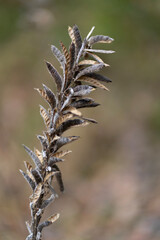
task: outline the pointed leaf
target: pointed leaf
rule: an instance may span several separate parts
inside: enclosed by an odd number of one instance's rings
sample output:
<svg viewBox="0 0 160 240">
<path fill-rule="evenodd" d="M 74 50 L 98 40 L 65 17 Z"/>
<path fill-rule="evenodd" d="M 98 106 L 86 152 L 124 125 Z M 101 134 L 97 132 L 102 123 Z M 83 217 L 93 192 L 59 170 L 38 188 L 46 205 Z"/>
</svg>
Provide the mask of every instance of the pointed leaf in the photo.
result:
<svg viewBox="0 0 160 240">
<path fill-rule="evenodd" d="M 107 50 L 93 49 L 85 49 L 85 51 L 93 53 L 93 52 L 97 53 L 110 54 L 115 53 L 115 51 L 111 50 Z"/>
<path fill-rule="evenodd" d="M 30 198 L 30 201 L 34 204 L 36 204 L 38 200 L 39 199 L 41 194 L 42 194 L 42 183 L 39 183 L 36 187 L 33 194 Z"/>
<path fill-rule="evenodd" d="M 47 140 L 44 136 L 38 135 L 37 137 L 39 140 L 41 144 L 43 149 L 46 149 L 48 147 Z"/>
<path fill-rule="evenodd" d="M 90 37 L 90 39 L 88 41 L 90 46 L 91 46 L 96 43 L 111 43 L 114 39 L 107 36 L 101 35 L 98 35 Z"/>
<path fill-rule="evenodd" d="M 74 25 L 72 29 L 73 29 L 73 33 L 75 38 L 76 45 L 78 52 L 80 50 L 82 43 L 82 41 L 79 29 L 78 29 L 77 25 Z"/>
<path fill-rule="evenodd" d="M 42 117 L 44 121 L 46 127 L 49 128 L 50 124 L 50 120 L 49 115 L 46 109 L 40 105 L 40 114 Z"/>
<path fill-rule="evenodd" d="M 71 116 L 75 115 L 78 116 L 82 116 L 82 113 L 74 107 L 72 106 L 68 106 L 64 108 L 63 111 L 64 114 L 68 113 L 72 113 L 73 115 Z"/>
<path fill-rule="evenodd" d="M 59 162 L 63 162 L 65 160 L 63 159 L 62 159 L 54 157 L 50 157 L 48 163 L 49 166 L 52 167 L 53 167 L 54 164 Z"/>
<path fill-rule="evenodd" d="M 102 89 L 107 90 L 109 91 L 110 90 L 98 81 L 92 78 L 89 78 L 84 76 L 78 80 L 83 81 L 84 81 L 94 86 Z"/>
<path fill-rule="evenodd" d="M 58 118 L 56 124 L 56 128 L 57 128 L 65 121 L 73 117 L 73 114 L 69 113 L 64 115 L 63 115 Z"/>
<path fill-rule="evenodd" d="M 38 183 L 43 182 L 42 176 L 41 175 L 39 171 L 35 169 L 31 171 L 32 174 L 37 184 L 40 184 Z"/>
<path fill-rule="evenodd" d="M 33 174 L 32 176 L 31 170 L 32 172 L 32 168 L 31 164 L 25 161 L 24 162 L 27 172 L 28 176 L 34 181 Z"/>
<path fill-rule="evenodd" d="M 52 224 L 54 222 L 59 218 L 60 214 L 56 214 L 54 215 L 53 215 L 45 221 L 39 225 L 38 230 L 41 234 L 43 228 L 48 226 Z"/>
<path fill-rule="evenodd" d="M 51 152 L 55 152 L 54 153 L 60 148 L 63 146 L 76 140 L 80 137 L 77 136 L 72 136 L 68 137 L 61 137 L 53 142 L 50 147 Z"/>
<path fill-rule="evenodd" d="M 95 26 L 93 26 L 88 34 L 86 38 L 88 40 L 95 28 Z"/>
<path fill-rule="evenodd" d="M 42 154 L 39 150 L 35 148 L 34 151 L 36 155 L 39 159 L 41 162 L 42 164 L 43 162 L 43 158 Z"/>
<path fill-rule="evenodd" d="M 43 83 L 43 86 L 48 98 L 46 99 L 48 99 L 48 103 L 49 103 L 52 109 L 54 109 L 56 106 L 56 102 L 57 102 L 56 98 L 54 94 L 51 90 L 52 89 L 50 89 L 45 85 Z"/>
<path fill-rule="evenodd" d="M 100 64 L 96 64 L 88 67 L 80 71 L 77 75 L 75 79 L 76 80 L 82 76 L 86 74 L 91 73 L 98 71 L 104 67 L 104 64 L 102 63 L 98 63 Z"/>
<path fill-rule="evenodd" d="M 81 66 L 86 65 L 93 65 L 99 63 L 97 61 L 91 60 L 82 60 L 81 63 L 80 61 L 78 65 L 80 66 L 83 65 Z"/>
<path fill-rule="evenodd" d="M 68 68 L 71 70 L 73 68 L 75 60 L 75 44 L 73 43 L 71 43 L 69 50 L 70 64 L 69 62 L 70 67 Z"/>
<path fill-rule="evenodd" d="M 62 178 L 62 175 L 60 170 L 58 166 L 55 164 L 54 167 L 55 168 L 57 172 L 55 176 L 56 176 L 56 179 L 59 186 L 61 192 L 65 191 L 64 190 L 64 186 Z"/>
<path fill-rule="evenodd" d="M 28 183 L 32 189 L 33 191 L 35 188 L 35 184 L 33 180 L 25 173 L 21 170 L 19 170 L 25 179 Z"/>
<path fill-rule="evenodd" d="M 68 150 L 66 151 L 62 151 L 54 153 L 53 155 L 55 158 L 59 158 L 63 157 L 72 152 L 73 151 Z M 52 156 L 52 155 L 51 154 L 51 156 Z"/>
<path fill-rule="evenodd" d="M 41 209 L 43 209 L 49 206 L 50 203 L 56 199 L 54 198 L 56 198 L 54 194 L 52 194 L 49 198 L 42 203 Z"/>
<path fill-rule="evenodd" d="M 49 180 L 49 178 L 57 174 L 57 171 L 53 171 L 51 172 L 50 172 L 45 176 L 44 181 L 45 182 Z"/>
<path fill-rule="evenodd" d="M 49 71 L 49 72 L 51 75 L 55 80 L 57 87 L 57 91 L 60 92 L 62 88 L 62 84 L 63 82 L 62 78 L 55 68 L 53 67 L 51 63 L 47 62 L 46 63 L 47 67 Z"/>
<path fill-rule="evenodd" d="M 77 126 L 84 126 L 88 123 L 83 120 L 79 119 L 74 119 L 72 120 L 68 120 L 62 123 L 56 130 L 56 134 L 59 135 L 60 135 L 64 132 L 70 128 L 74 126 L 74 127 Z"/>
<path fill-rule="evenodd" d="M 100 81 L 108 83 L 113 81 L 110 80 L 110 79 L 102 75 L 95 73 L 89 73 L 84 76 L 87 77 Z"/>
<path fill-rule="evenodd" d="M 89 94 L 92 90 L 93 92 L 94 88 L 90 86 L 86 85 L 80 85 L 76 86 L 74 89 L 73 88 L 74 92 L 73 96 L 83 96 Z"/>
<path fill-rule="evenodd" d="M 51 45 L 51 51 L 52 51 L 54 55 L 57 59 L 63 68 L 64 68 L 65 64 L 65 57 L 64 56 L 58 48 L 53 45 Z"/>
<path fill-rule="evenodd" d="M 27 147 L 28 146 L 23 145 L 23 147 L 24 147 L 26 151 L 32 159 L 37 167 L 40 169 L 41 169 L 41 163 L 39 159 L 34 152 Z"/>
<path fill-rule="evenodd" d="M 68 28 L 68 32 L 72 42 L 75 44 L 76 44 L 75 36 L 74 35 L 73 28 L 69 26 Z"/>
</svg>

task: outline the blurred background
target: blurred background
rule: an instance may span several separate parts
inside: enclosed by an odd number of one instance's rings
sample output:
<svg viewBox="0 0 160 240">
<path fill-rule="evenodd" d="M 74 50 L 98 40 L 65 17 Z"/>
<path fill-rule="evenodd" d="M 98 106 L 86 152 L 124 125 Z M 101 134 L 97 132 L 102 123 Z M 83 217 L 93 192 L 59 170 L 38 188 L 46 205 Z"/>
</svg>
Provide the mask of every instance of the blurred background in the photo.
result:
<svg viewBox="0 0 160 240">
<path fill-rule="evenodd" d="M 58 69 L 59 65 L 50 50 L 51 43 L 59 47 L 59 39 L 67 46 L 70 42 L 67 31 L 68 25 L 78 24 L 83 38 L 87 35 L 92 26 L 95 26 L 94 35 L 99 34 L 108 35 L 116 40 L 111 45 L 103 45 L 104 49 L 116 50 L 116 54 L 100 56 L 111 66 L 105 70 L 105 75 L 114 81 L 109 85 L 110 93 L 99 89 L 91 95 L 101 106 L 83 111 L 86 117 L 94 118 L 100 123 L 95 126 L 91 124 L 84 128 L 75 128 L 69 133 L 81 136 L 80 140 L 69 146 L 73 152 L 60 167 L 63 173 L 65 188 L 65 194 L 59 193 L 59 198 L 46 211 L 45 218 L 54 213 L 60 212 L 61 216 L 57 222 L 44 231 L 43 236 L 45 240 L 92 240 L 160 240 L 160 97 L 160 83 L 159 79 L 160 71 L 160 0 L 154 0 L 87 0 L 76 1 L 54 0 L 0 0 L 0 7 L 0 137 L 0 239 L 5 240 L 14 239 L 18 240 L 25 239 L 27 233 L 24 221 L 30 219 L 29 202 L 28 198 L 31 193 L 30 188 L 20 174 L 19 169 L 24 169 L 23 160 L 31 161 L 22 146 L 22 142 L 33 150 L 34 146 L 41 148 L 35 134 L 41 134 L 44 128 L 43 121 L 39 114 L 39 104 L 46 105 L 39 95 L 32 88 L 41 87 L 43 83 L 55 90 L 54 84 L 47 71 L 44 60 L 50 61 Z"/>
</svg>

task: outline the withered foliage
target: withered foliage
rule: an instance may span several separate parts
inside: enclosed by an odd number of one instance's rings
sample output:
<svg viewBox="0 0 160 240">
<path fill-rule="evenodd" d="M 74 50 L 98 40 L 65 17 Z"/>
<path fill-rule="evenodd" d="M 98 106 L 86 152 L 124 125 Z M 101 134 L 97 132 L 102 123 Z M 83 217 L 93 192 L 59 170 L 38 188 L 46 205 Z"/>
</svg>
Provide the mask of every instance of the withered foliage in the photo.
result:
<svg viewBox="0 0 160 240">
<path fill-rule="evenodd" d="M 36 149 L 33 151 L 28 148 L 29 147 L 23 146 L 33 161 L 34 166 L 27 162 L 25 162 L 26 172 L 20 171 L 32 189 L 33 193 L 30 197 L 31 222 L 26 222 L 26 224 L 29 234 L 26 240 L 42 240 L 42 228 L 49 226 L 59 218 L 59 214 L 54 214 L 42 223 L 40 220 L 45 209 L 51 202 L 55 200 L 58 196 L 53 187 L 53 177 L 57 181 L 60 191 L 64 191 L 64 186 L 61 172 L 59 165 L 64 161 L 63 157 L 71 151 L 58 151 L 61 147 L 78 139 L 78 136 L 72 136 L 64 137 L 62 134 L 72 127 L 79 126 L 84 126 L 90 123 L 97 123 L 94 119 L 90 119 L 83 116 L 79 109 L 99 106 L 92 98 L 85 97 L 97 88 L 108 90 L 108 88 L 104 85 L 112 81 L 105 76 L 95 73 L 103 68 L 109 66 L 100 57 L 95 54 L 100 53 L 113 53 L 113 51 L 107 50 L 92 49 L 93 44 L 100 43 L 110 43 L 114 40 L 107 36 L 100 35 L 92 36 L 91 35 L 94 29 L 94 26 L 83 41 L 78 27 L 76 25 L 68 28 L 68 32 L 71 39 L 71 43 L 68 50 L 61 41 L 61 50 L 52 45 L 51 50 L 54 55 L 59 62 L 63 72 L 61 75 L 50 62 L 46 62 L 48 70 L 56 85 L 57 89 L 56 95 L 44 83 L 42 89 L 36 89 L 38 92 L 49 105 L 48 110 L 41 106 L 40 107 L 40 114 L 43 119 L 46 129 L 43 134 L 37 136 L 41 144 L 41 150 Z"/>
</svg>

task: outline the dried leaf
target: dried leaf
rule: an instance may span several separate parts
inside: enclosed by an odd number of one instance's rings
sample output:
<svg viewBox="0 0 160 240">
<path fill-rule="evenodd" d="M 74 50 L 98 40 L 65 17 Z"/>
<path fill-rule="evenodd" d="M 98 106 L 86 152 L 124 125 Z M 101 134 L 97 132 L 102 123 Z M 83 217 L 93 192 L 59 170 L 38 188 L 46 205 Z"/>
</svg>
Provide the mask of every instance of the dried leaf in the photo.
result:
<svg viewBox="0 0 160 240">
<path fill-rule="evenodd" d="M 58 166 L 55 164 L 54 167 L 57 172 L 55 176 L 56 176 L 57 183 L 58 183 L 60 190 L 62 193 L 64 190 L 64 186 L 62 178 L 62 175 L 60 170 Z"/>
<path fill-rule="evenodd" d="M 87 77 L 100 81 L 108 83 L 113 81 L 110 80 L 110 79 L 102 75 L 95 73 L 88 73 L 90 74 L 86 74 L 85 77 Z"/>
<path fill-rule="evenodd" d="M 35 169 L 31 171 L 32 174 L 37 184 L 40 184 L 38 183 L 43 182 L 42 176 L 41 175 L 39 171 Z"/>
<path fill-rule="evenodd" d="M 43 158 L 42 154 L 39 150 L 35 148 L 34 151 L 37 156 L 41 162 L 42 164 L 43 162 Z"/>
<path fill-rule="evenodd" d="M 61 41 L 60 43 L 66 60 L 67 69 L 69 69 L 70 61 L 70 56 L 67 49 Z"/>
<path fill-rule="evenodd" d="M 80 137 L 77 136 L 72 136 L 68 137 L 61 137 L 53 142 L 53 145 L 52 143 L 50 147 L 51 151 L 52 152 L 54 153 L 63 146 L 76 140 Z"/>
<path fill-rule="evenodd" d="M 68 32 L 71 39 L 74 44 L 76 44 L 76 42 L 74 34 L 72 27 L 69 26 L 68 28 Z"/>
<path fill-rule="evenodd" d="M 86 38 L 88 40 L 95 28 L 95 26 L 93 26 L 88 34 Z"/>
<path fill-rule="evenodd" d="M 97 61 L 91 60 L 81 60 L 83 61 L 79 62 L 78 66 L 80 66 L 83 65 L 81 66 L 86 65 L 93 65 L 99 63 Z"/>
<path fill-rule="evenodd" d="M 56 106 L 57 101 L 55 96 L 53 92 L 50 90 L 52 89 L 50 89 L 45 85 L 43 84 L 44 89 L 48 98 L 47 99 L 47 100 L 53 110 Z"/>
<path fill-rule="evenodd" d="M 25 161 L 24 162 L 27 172 L 28 176 L 34 181 L 33 174 L 32 176 L 31 170 L 32 172 L 32 168 L 31 164 Z"/>
<path fill-rule="evenodd" d="M 37 167 L 40 169 L 41 169 L 41 162 L 34 152 L 27 147 L 28 146 L 23 145 L 23 147 L 24 147 L 26 151 L 32 159 Z"/>
<path fill-rule="evenodd" d="M 43 149 L 45 150 L 47 147 L 48 146 L 46 138 L 44 136 L 38 135 L 37 137 L 39 140 L 41 144 Z"/>
<path fill-rule="evenodd" d="M 63 157 L 72 152 L 73 151 L 68 150 L 66 151 L 62 151 L 54 153 L 53 155 L 55 158 L 59 158 Z M 51 156 L 52 156 L 52 155 L 51 154 Z"/>
<path fill-rule="evenodd" d="M 75 79 L 76 80 L 80 78 L 82 76 L 86 74 L 91 73 L 98 71 L 104 67 L 104 64 L 102 63 L 98 63 L 100 64 L 96 64 L 88 67 L 80 71 L 77 75 Z"/>
<path fill-rule="evenodd" d="M 48 162 L 48 166 L 53 167 L 54 164 L 59 162 L 63 162 L 65 160 L 63 159 L 54 157 L 50 157 Z"/>
<path fill-rule="evenodd" d="M 40 114 L 42 117 L 44 121 L 46 127 L 49 128 L 50 124 L 50 120 L 49 115 L 46 109 L 40 105 Z"/>
<path fill-rule="evenodd" d="M 30 198 L 31 202 L 34 204 L 36 204 L 38 200 L 39 199 L 41 194 L 42 194 L 42 183 L 39 183 L 36 187 L 36 189 L 35 189 L 33 194 Z"/>
<path fill-rule="evenodd" d="M 74 89 L 73 88 L 74 92 L 73 96 L 83 96 L 89 94 L 92 90 L 93 92 L 94 88 L 90 86 L 86 85 L 80 85 L 76 86 Z"/>
<path fill-rule="evenodd" d="M 35 184 L 33 180 L 28 176 L 29 175 L 25 173 L 21 170 L 19 170 L 25 179 L 28 183 L 32 189 L 33 191 L 35 188 Z"/>
<path fill-rule="evenodd" d="M 89 78 L 84 76 L 78 80 L 83 81 L 84 81 L 96 87 L 101 88 L 105 90 L 109 90 L 108 91 L 110 90 L 98 81 L 92 78 Z"/>
<path fill-rule="evenodd" d="M 45 221 L 39 225 L 38 230 L 41 234 L 43 228 L 48 226 L 52 224 L 54 222 L 59 218 L 60 214 L 57 214 L 53 215 L 50 217 Z"/>
<path fill-rule="evenodd" d="M 49 217 L 48 220 L 49 221 L 52 223 L 54 222 L 59 218 L 60 214 L 58 213 L 59 214 L 55 214 Z"/>
<path fill-rule="evenodd" d="M 73 43 L 71 43 L 69 50 L 70 64 L 68 65 L 70 65 L 69 69 L 71 70 L 73 68 L 75 60 L 75 44 Z"/>
<path fill-rule="evenodd" d="M 56 130 L 56 134 L 59 135 L 60 135 L 64 132 L 70 128 L 74 126 L 74 127 L 77 126 L 85 126 L 87 124 L 84 120 L 78 119 L 71 119 L 73 120 L 68 120 L 62 123 Z"/>
<path fill-rule="evenodd" d="M 48 181 L 50 177 L 54 176 L 57 172 L 55 171 L 51 171 L 53 172 L 49 172 L 46 176 L 45 175 L 44 182 Z"/>
<path fill-rule="evenodd" d="M 38 90 L 38 92 L 44 99 L 45 101 L 46 99 L 47 103 L 49 103 L 49 99 L 46 93 L 43 89 L 35 88 L 34 88 L 37 92 Z"/>
<path fill-rule="evenodd" d="M 78 116 L 82 116 L 82 113 L 74 107 L 72 106 L 68 106 L 64 108 L 63 111 L 64 114 L 68 113 L 72 113 L 73 115 L 71 116 L 75 115 Z"/>
<path fill-rule="evenodd" d="M 65 57 L 64 56 L 58 48 L 53 45 L 51 45 L 51 51 L 52 51 L 54 55 L 57 59 L 63 68 L 64 68 L 65 64 Z"/>
<path fill-rule="evenodd" d="M 42 203 L 41 209 L 43 209 L 49 206 L 50 203 L 55 200 L 56 197 L 53 193 L 49 198 Z"/>
<path fill-rule="evenodd" d="M 82 41 L 79 29 L 78 29 L 77 25 L 74 25 L 72 29 L 73 29 L 73 35 L 74 33 L 75 40 L 76 44 L 75 42 L 78 52 L 80 50 L 82 43 Z"/>
<path fill-rule="evenodd" d="M 98 35 L 90 37 L 90 39 L 88 41 L 90 46 L 91 46 L 96 43 L 111 43 L 114 39 L 107 36 L 101 35 Z"/>
<path fill-rule="evenodd" d="M 115 53 L 115 51 L 111 50 L 107 50 L 93 49 L 85 49 L 86 52 L 90 52 L 93 53 L 93 52 L 97 53 L 110 54 Z"/>
<path fill-rule="evenodd" d="M 90 98 L 85 98 L 78 100 L 71 103 L 71 107 L 72 106 L 76 108 L 80 108 L 91 107 L 95 107 L 101 105 L 99 104 L 94 102 L 94 100 Z"/>
<path fill-rule="evenodd" d="M 87 52 L 87 55 L 91 56 L 91 57 L 97 61 L 97 62 L 102 63 L 105 65 L 103 66 L 108 66 L 108 64 L 105 64 L 102 59 L 98 56 L 96 54 Z"/>
<path fill-rule="evenodd" d="M 65 121 L 73 117 L 73 114 L 69 113 L 64 115 L 63 115 L 58 118 L 56 124 L 56 128 L 57 128 Z"/>
<path fill-rule="evenodd" d="M 62 78 L 58 72 L 53 66 L 51 66 L 53 65 L 48 62 L 46 62 L 47 67 L 49 71 L 49 72 L 51 75 L 55 80 L 57 87 L 57 91 L 60 92 L 62 88 L 63 82 Z"/>
</svg>

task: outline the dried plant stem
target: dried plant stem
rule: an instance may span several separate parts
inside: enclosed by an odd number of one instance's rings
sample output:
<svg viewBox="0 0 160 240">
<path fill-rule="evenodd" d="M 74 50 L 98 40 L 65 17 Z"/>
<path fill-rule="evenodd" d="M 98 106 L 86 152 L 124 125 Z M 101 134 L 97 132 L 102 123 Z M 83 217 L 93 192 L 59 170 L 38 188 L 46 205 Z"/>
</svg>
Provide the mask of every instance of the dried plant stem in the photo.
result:
<svg viewBox="0 0 160 240">
<path fill-rule="evenodd" d="M 108 90 L 108 88 L 101 83 L 110 83 L 112 81 L 106 77 L 96 73 L 96 72 L 109 65 L 103 62 L 103 60 L 94 53 L 113 53 L 113 51 L 99 50 L 92 49 L 92 45 L 96 43 L 109 43 L 113 41 L 111 37 L 101 35 L 91 36 L 94 29 L 93 27 L 83 42 L 78 28 L 75 24 L 74 26 L 68 28 L 69 35 L 72 40 L 68 51 L 62 42 L 61 43 L 62 52 L 52 44 L 51 49 L 54 55 L 60 63 L 63 70 L 63 78 L 58 72 L 49 62 L 46 62 L 48 70 L 55 82 L 57 89 L 56 96 L 44 83 L 42 89 L 36 89 L 38 92 L 49 105 L 48 110 L 41 106 L 40 107 L 40 113 L 47 129 L 42 134 L 37 136 L 42 146 L 41 152 L 37 149 L 31 150 L 28 147 L 24 146 L 26 151 L 34 162 L 34 167 L 29 163 L 25 161 L 26 173 L 21 170 L 20 171 L 30 186 L 33 192 L 30 198 L 31 222 L 26 222 L 26 224 L 29 234 L 25 240 L 42 240 L 42 228 L 49 226 L 59 218 L 59 214 L 58 213 L 51 216 L 48 219 L 41 223 L 42 216 L 46 207 L 58 197 L 52 185 L 52 179 L 55 178 L 59 186 L 60 191 L 63 192 L 64 188 L 61 171 L 58 165 L 59 163 L 64 161 L 63 157 L 71 151 L 58 151 L 61 147 L 78 139 L 78 136 L 72 136 L 62 137 L 63 133 L 72 127 L 77 126 L 84 126 L 90 123 L 98 123 L 93 119 L 83 117 L 79 109 L 84 108 L 95 107 L 99 105 L 93 99 L 85 97 L 97 88 Z M 88 59 L 90 57 L 93 59 Z"/>
</svg>

